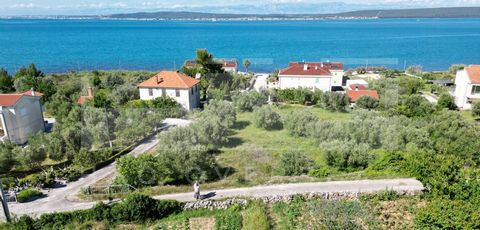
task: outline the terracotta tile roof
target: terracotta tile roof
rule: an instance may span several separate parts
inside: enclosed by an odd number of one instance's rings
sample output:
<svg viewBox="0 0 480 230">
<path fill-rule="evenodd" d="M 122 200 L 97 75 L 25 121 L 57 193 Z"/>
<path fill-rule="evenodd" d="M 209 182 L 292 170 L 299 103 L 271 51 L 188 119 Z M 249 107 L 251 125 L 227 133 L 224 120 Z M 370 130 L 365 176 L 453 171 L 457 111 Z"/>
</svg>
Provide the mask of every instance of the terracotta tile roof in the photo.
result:
<svg viewBox="0 0 480 230">
<path fill-rule="evenodd" d="M 331 76 L 331 70 L 342 70 L 343 68 L 343 64 L 341 63 L 337 63 L 329 62 L 325 63 L 317 62 L 291 62 L 287 68 L 280 70 L 279 76 L 280 75 L 286 75 L 305 76 L 314 75 L 318 76 L 320 75 Z"/>
<path fill-rule="evenodd" d="M 352 90 L 356 90 L 356 89 L 360 90 L 364 90 L 368 89 L 363 85 L 359 84 L 353 84 L 349 86 L 349 89 Z"/>
<path fill-rule="evenodd" d="M 223 63 L 223 67 L 228 67 L 232 68 L 232 67 L 236 68 L 237 66 L 237 61 L 235 60 L 221 60 Z"/>
<path fill-rule="evenodd" d="M 374 98 L 378 100 L 379 98 L 379 96 L 376 90 L 348 90 L 347 92 L 347 96 L 351 98 L 351 102 L 355 102 L 363 96 L 368 96 Z"/>
<path fill-rule="evenodd" d="M 480 84 L 480 65 L 471 65 L 465 68 L 470 79 L 471 83 L 476 84 Z"/>
<path fill-rule="evenodd" d="M 27 90 L 29 91 L 25 91 L 20 94 L 32 96 L 32 90 Z M 42 97 L 43 95 L 44 94 L 36 91 L 34 91 L 34 96 L 38 97 Z"/>
<path fill-rule="evenodd" d="M 182 73 L 175 71 L 163 71 L 138 85 L 139 88 L 171 88 L 188 89 L 199 83 L 199 81 Z"/>
<path fill-rule="evenodd" d="M 32 96 L 32 91 L 30 90 L 27 91 L 19 93 L 7 94 L 0 94 L 0 106 L 12 106 L 16 104 L 23 96 Z M 39 92 L 34 92 L 35 96 L 35 97 L 39 97 L 43 96 L 43 94 Z"/>
<path fill-rule="evenodd" d="M 85 96 L 80 96 L 77 102 L 78 104 L 82 105 L 86 103 L 88 101 L 93 99 L 94 97 L 93 93 L 93 89 L 90 87 L 88 88 L 87 89 L 87 95 Z"/>
</svg>

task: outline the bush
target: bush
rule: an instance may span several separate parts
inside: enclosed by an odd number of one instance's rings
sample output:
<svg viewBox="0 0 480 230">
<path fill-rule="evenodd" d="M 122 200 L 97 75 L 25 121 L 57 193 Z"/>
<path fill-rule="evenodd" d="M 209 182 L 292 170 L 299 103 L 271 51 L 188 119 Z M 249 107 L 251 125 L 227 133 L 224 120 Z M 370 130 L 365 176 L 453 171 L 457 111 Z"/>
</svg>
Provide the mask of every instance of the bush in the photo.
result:
<svg viewBox="0 0 480 230">
<path fill-rule="evenodd" d="M 263 203 L 253 204 L 250 208 L 249 207 L 246 211 L 243 218 L 243 229 L 262 230 L 266 230 L 270 229 L 270 228 L 267 215 L 267 211 L 265 206 Z"/>
<path fill-rule="evenodd" d="M 321 107 L 330 111 L 345 112 L 350 103 L 350 101 L 349 97 L 342 93 L 331 92 L 327 92 L 322 95 L 322 96 L 320 104 Z"/>
<path fill-rule="evenodd" d="M 291 151 L 292 152 L 287 152 L 282 154 L 280 158 L 279 169 L 282 175 L 287 176 L 296 176 L 301 175 L 308 172 L 310 170 L 313 165 L 313 160 L 308 157 L 304 154 L 299 152 Z"/>
<path fill-rule="evenodd" d="M 369 163 L 374 157 L 370 152 L 370 147 L 366 144 L 357 144 L 354 142 L 337 141 L 333 141 L 322 144 L 321 147 L 324 152 L 326 157 L 326 161 L 329 166 L 334 166 L 340 168 L 341 170 L 354 169 L 363 169 L 367 167 Z"/>
<path fill-rule="evenodd" d="M 288 89 L 278 90 L 274 91 L 274 96 L 276 100 L 277 101 L 282 102 L 293 103 L 306 104 L 306 102 L 311 101 L 312 101 L 312 92 L 309 90 L 301 88 L 297 88 L 299 89 Z"/>
<path fill-rule="evenodd" d="M 480 227 L 480 208 L 476 205 L 463 201 L 456 201 L 440 199 L 441 200 L 435 200 L 424 207 L 417 211 L 414 221 L 417 229 L 430 229 L 433 227 L 437 229 L 479 229 Z"/>
<path fill-rule="evenodd" d="M 128 222 L 132 221 L 137 222 L 162 218 L 180 210 L 182 205 L 179 202 L 170 200 L 156 200 L 147 196 L 139 194 L 132 194 L 127 197 L 123 202 L 117 205 L 113 206 L 111 213 L 113 219 L 123 222 Z"/>
<path fill-rule="evenodd" d="M 273 109 L 271 106 L 261 106 L 263 107 L 258 107 L 254 109 L 254 123 L 258 128 L 262 128 L 268 130 L 277 129 L 281 128 L 282 124 L 281 120 L 281 116 L 275 111 Z"/>
<path fill-rule="evenodd" d="M 233 126 L 235 124 L 236 118 L 236 114 L 234 106 L 230 102 L 226 101 L 214 100 L 210 100 L 209 104 L 205 107 L 204 111 L 201 113 L 201 117 L 208 119 L 212 118 L 213 117 L 217 117 L 223 125 L 229 128 Z"/>
<path fill-rule="evenodd" d="M 324 166 L 322 167 L 316 168 L 309 171 L 308 175 L 311 176 L 315 177 L 322 178 L 337 174 L 338 172 L 338 170 L 337 169 L 326 166 Z"/>
<path fill-rule="evenodd" d="M 478 103 L 475 103 L 472 109 L 472 114 L 475 116 L 479 117 L 480 115 L 480 102 L 476 102 Z"/>
<path fill-rule="evenodd" d="M 261 106 L 267 103 L 268 99 L 265 95 L 256 91 L 253 91 L 244 93 L 239 93 L 237 94 L 232 96 L 232 98 L 234 105 L 238 110 L 243 112 L 246 111 L 252 111 L 254 107 L 259 106 Z"/>
<path fill-rule="evenodd" d="M 38 197 L 42 195 L 43 195 L 43 193 L 35 189 L 27 189 L 20 191 L 17 195 L 17 201 L 21 203 L 27 202 L 31 200 L 33 198 Z"/>
<path fill-rule="evenodd" d="M 116 166 L 119 173 L 126 183 L 132 186 L 137 187 L 150 186 L 157 185 L 161 181 L 165 180 L 168 176 L 165 169 L 161 167 L 159 162 L 157 158 L 149 154 L 145 154 L 138 157 L 130 156 L 125 156 L 119 159 L 118 160 Z"/>
<path fill-rule="evenodd" d="M 355 106 L 359 108 L 366 109 L 376 109 L 379 105 L 379 101 L 376 99 L 372 97 L 366 96 L 362 96 L 356 101 Z"/>
<path fill-rule="evenodd" d="M 287 130 L 289 131 L 290 135 L 297 136 L 307 136 L 308 132 L 310 129 L 310 127 L 314 125 L 314 123 L 318 121 L 318 117 L 306 110 L 302 110 L 298 111 L 295 111 L 287 115 L 284 120 L 284 124 Z"/>
<path fill-rule="evenodd" d="M 442 109 L 456 110 L 457 108 L 454 97 L 446 93 L 440 95 L 437 105 L 437 109 L 441 110 Z"/>
<path fill-rule="evenodd" d="M 216 216 L 215 229 L 222 230 L 238 230 L 242 229 L 242 217 L 240 213 L 236 211 L 228 210 L 229 211 L 222 212 Z"/>
<path fill-rule="evenodd" d="M 112 150 L 110 149 L 105 149 L 94 151 L 89 151 L 85 149 L 81 149 L 79 152 L 74 155 L 73 163 L 78 166 L 85 168 L 93 167 L 94 166 L 108 159 L 112 154 Z"/>
</svg>

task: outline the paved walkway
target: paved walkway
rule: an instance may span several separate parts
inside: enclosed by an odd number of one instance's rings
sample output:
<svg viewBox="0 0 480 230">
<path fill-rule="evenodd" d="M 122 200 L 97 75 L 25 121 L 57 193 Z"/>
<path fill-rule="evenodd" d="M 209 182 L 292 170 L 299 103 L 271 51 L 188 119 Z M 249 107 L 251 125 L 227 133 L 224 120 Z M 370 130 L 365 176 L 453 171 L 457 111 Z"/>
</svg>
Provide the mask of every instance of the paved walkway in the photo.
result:
<svg viewBox="0 0 480 230">
<path fill-rule="evenodd" d="M 347 181 L 324 182 L 314 183 L 284 184 L 252 187 L 248 188 L 222 189 L 223 190 L 202 191 L 202 195 L 214 192 L 217 194 L 211 199 L 220 199 L 230 197 L 250 197 L 259 198 L 280 195 L 297 194 L 329 192 L 362 192 L 366 193 L 379 192 L 383 191 L 387 189 L 404 192 L 415 192 L 423 190 L 422 184 L 418 181 L 414 179 L 390 179 L 386 180 L 369 180 Z M 92 208 L 96 202 L 78 202 L 67 200 L 61 197 L 50 197 L 29 203 L 23 204 L 18 204 L 10 205 L 11 212 L 17 215 L 26 215 L 37 216 L 44 213 L 48 213 Z M 193 193 L 182 193 L 178 194 L 170 194 L 153 197 L 156 199 L 172 199 L 184 202 L 193 201 Z"/>
<path fill-rule="evenodd" d="M 76 194 L 80 193 L 81 189 L 93 185 L 97 182 L 115 173 L 116 171 L 115 162 L 92 173 L 85 176 L 74 182 L 69 183 L 64 187 L 52 189 L 44 197 L 28 203 L 9 203 L 9 208 L 11 213 L 19 215 L 27 214 L 35 216 L 35 215 L 43 213 L 74 210 L 79 209 L 84 209 L 89 208 L 95 204 L 95 202 L 77 202 Z M 147 152 L 153 148 L 159 143 L 156 134 L 142 143 L 132 150 L 129 154 L 135 156 Z M 165 127 L 180 126 L 190 123 L 190 121 L 181 119 L 167 119 L 164 121 Z"/>
</svg>

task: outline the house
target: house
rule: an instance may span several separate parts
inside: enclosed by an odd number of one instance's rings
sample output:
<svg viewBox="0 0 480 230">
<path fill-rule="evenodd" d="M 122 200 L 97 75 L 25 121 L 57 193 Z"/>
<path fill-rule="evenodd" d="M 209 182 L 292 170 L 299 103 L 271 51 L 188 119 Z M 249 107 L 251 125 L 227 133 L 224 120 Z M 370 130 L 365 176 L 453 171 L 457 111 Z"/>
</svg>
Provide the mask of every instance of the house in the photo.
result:
<svg viewBox="0 0 480 230">
<path fill-rule="evenodd" d="M 78 104 L 82 105 L 86 103 L 88 101 L 93 99 L 94 97 L 93 93 L 93 89 L 90 87 L 88 87 L 87 90 L 87 95 L 85 96 L 80 96 L 77 102 Z"/>
<path fill-rule="evenodd" d="M 220 63 L 218 64 L 222 64 L 222 70 L 224 70 L 226 72 L 230 72 L 234 73 L 238 72 L 238 65 L 237 60 L 217 59 L 216 59 L 213 61 Z M 187 60 L 185 63 L 185 67 L 188 68 L 192 68 L 196 67 L 197 63 L 195 60 Z"/>
<path fill-rule="evenodd" d="M 332 91 L 332 87 L 337 87 L 342 86 L 343 77 L 344 75 L 343 64 L 341 63 L 328 62 L 324 63 L 320 62 L 291 62 L 288 67 L 279 71 L 279 85 L 280 89 L 297 88 L 305 88 L 314 90 L 316 89 L 324 91 Z"/>
<path fill-rule="evenodd" d="M 225 72 L 229 72 L 236 73 L 238 70 L 238 64 L 236 60 L 228 60 L 222 59 L 221 62 L 223 63 L 223 67 L 222 68 Z"/>
<path fill-rule="evenodd" d="M 361 87 L 367 89 L 369 86 L 368 82 L 362 79 L 351 79 L 346 81 L 346 85 L 347 89 L 355 89 L 355 86 L 359 86 L 360 85 L 364 87 Z M 354 87 L 352 88 L 352 84 Z"/>
<path fill-rule="evenodd" d="M 455 91 L 455 102 L 458 107 L 462 109 L 471 109 L 473 104 L 480 102 L 480 65 L 471 65 L 462 70 L 457 72 L 455 82 L 456 86 Z"/>
<path fill-rule="evenodd" d="M 354 104 L 355 103 L 362 97 L 366 96 L 367 97 L 371 97 L 378 100 L 379 98 L 379 96 L 376 90 L 359 89 L 359 87 L 352 90 L 347 90 L 347 91 L 346 95 L 350 98 L 350 102 Z"/>
<path fill-rule="evenodd" d="M 44 132 L 46 127 L 44 121 L 42 104 L 40 99 L 43 95 L 42 93 L 36 92 L 32 89 L 21 93 L 5 94 L 0 94 L 0 109 L 1 131 L 0 129 L 1 140 L 9 140 L 14 143 L 19 144 L 24 144 L 28 141 L 28 137 L 39 132 Z"/>
<path fill-rule="evenodd" d="M 199 80 L 195 79 L 177 71 L 163 71 L 138 85 L 141 100 L 151 100 L 162 96 L 166 96 L 170 97 L 174 99 L 187 110 L 190 111 L 200 106 L 200 89 Z"/>
</svg>

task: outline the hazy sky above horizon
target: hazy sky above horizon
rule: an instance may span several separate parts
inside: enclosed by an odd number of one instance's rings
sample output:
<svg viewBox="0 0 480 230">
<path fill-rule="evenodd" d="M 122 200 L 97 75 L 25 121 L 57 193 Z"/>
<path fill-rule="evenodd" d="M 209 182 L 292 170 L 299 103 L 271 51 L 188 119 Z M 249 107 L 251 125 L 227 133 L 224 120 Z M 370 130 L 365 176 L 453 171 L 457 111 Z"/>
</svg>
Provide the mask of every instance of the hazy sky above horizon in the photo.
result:
<svg viewBox="0 0 480 230">
<path fill-rule="evenodd" d="M 265 0 L 261 1 L 255 0 L 204 0 L 200 1 L 190 0 L 171 0 L 167 1 L 151 0 L 0 0 L 0 15 L 33 15 L 56 14 L 103 14 L 123 12 L 149 11 L 168 10 L 176 11 L 183 10 L 193 10 L 205 12 L 246 13 L 310 13 L 314 12 L 323 13 L 330 13 L 344 11 L 367 9 L 392 8 L 435 7 L 466 6 L 480 6 L 480 0 L 365 0 L 361 1 L 355 0 Z"/>
</svg>

